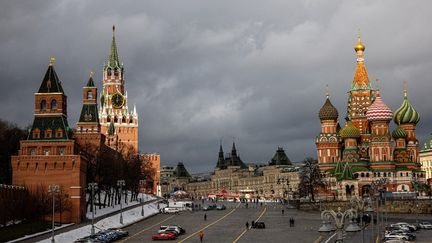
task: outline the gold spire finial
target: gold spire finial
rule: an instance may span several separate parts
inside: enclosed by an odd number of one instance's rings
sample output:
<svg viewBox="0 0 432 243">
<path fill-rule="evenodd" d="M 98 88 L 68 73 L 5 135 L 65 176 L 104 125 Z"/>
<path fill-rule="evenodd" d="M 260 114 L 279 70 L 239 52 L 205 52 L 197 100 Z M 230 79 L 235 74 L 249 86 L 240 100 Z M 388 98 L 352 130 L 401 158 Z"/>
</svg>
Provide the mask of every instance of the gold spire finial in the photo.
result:
<svg viewBox="0 0 432 243">
<path fill-rule="evenodd" d="M 329 86 L 330 85 L 326 84 L 326 97 L 329 98 Z"/>
<path fill-rule="evenodd" d="M 357 43 L 354 48 L 356 52 L 361 51 L 363 52 L 365 50 L 365 46 L 363 44 L 361 40 L 360 33 L 360 29 L 358 29 L 357 38 Z"/>
<path fill-rule="evenodd" d="M 55 57 L 50 57 L 49 66 L 52 66 L 55 62 L 56 61 Z"/>
<path fill-rule="evenodd" d="M 404 96 L 406 99 L 407 95 L 407 82 L 408 81 L 404 80 Z"/>
<path fill-rule="evenodd" d="M 114 35 L 115 29 L 115 25 L 112 26 L 113 35 Z"/>
<path fill-rule="evenodd" d="M 90 78 L 93 78 L 94 73 L 92 69 L 90 71 Z"/>
</svg>

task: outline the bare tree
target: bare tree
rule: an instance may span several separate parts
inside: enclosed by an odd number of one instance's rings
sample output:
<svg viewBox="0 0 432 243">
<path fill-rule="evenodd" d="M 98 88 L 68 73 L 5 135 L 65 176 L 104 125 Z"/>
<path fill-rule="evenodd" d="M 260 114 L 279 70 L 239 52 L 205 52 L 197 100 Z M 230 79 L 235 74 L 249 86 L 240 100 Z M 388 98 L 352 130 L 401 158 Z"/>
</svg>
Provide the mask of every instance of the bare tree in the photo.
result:
<svg viewBox="0 0 432 243">
<path fill-rule="evenodd" d="M 303 164 L 300 170 L 300 177 L 299 192 L 300 196 L 304 197 L 305 196 L 310 196 L 311 200 L 315 202 L 315 190 L 319 188 L 320 187 L 324 186 L 324 183 L 322 179 L 320 170 L 318 165 L 318 161 L 312 158 L 306 158 L 303 162 Z"/>
</svg>

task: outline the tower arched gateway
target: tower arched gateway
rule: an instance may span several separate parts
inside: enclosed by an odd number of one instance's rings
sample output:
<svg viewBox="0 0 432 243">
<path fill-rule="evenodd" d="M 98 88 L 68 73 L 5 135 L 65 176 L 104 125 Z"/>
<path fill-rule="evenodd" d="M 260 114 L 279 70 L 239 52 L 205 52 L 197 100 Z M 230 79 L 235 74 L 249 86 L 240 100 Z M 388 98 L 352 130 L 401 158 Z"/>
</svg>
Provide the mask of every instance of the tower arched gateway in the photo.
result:
<svg viewBox="0 0 432 243">
<path fill-rule="evenodd" d="M 384 102 L 378 89 L 373 89 L 369 80 L 364 61 L 365 46 L 359 37 L 354 49 L 357 57 L 357 62 L 351 87 L 348 93 L 348 99 L 345 128 L 340 128 L 337 110 L 330 101 L 328 93 L 325 102 L 319 112 L 319 118 L 321 122 L 321 132 L 316 139 L 316 143 L 320 168 L 323 173 L 328 174 L 325 178 L 334 183 L 328 183 L 330 191 L 334 192 L 341 199 L 346 199 L 351 195 L 361 195 L 370 192 L 372 182 L 381 178 L 386 178 L 387 183 L 386 190 L 393 192 L 404 190 L 413 190 L 409 186 L 415 181 L 425 181 L 425 172 L 421 168 L 418 157 L 419 150 L 415 132 L 416 125 L 419 121 L 419 115 L 407 98 L 406 86 L 404 90 L 403 102 L 400 108 L 395 111 L 394 116 L 391 110 Z M 398 127 L 390 134 L 390 122 L 393 118 Z"/>
</svg>

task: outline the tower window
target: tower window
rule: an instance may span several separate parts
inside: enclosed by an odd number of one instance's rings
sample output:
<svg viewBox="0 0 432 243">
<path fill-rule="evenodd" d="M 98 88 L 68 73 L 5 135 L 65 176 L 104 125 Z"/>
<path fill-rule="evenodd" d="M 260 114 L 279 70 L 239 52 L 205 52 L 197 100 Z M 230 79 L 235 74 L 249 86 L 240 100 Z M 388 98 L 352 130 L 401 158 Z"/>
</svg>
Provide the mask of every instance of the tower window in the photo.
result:
<svg viewBox="0 0 432 243">
<path fill-rule="evenodd" d="M 46 109 L 47 104 L 46 100 L 42 100 L 40 104 L 40 109 L 41 111 L 45 111 Z"/>
<path fill-rule="evenodd" d="M 93 95 L 92 91 L 88 91 L 87 94 L 87 99 L 93 99 Z"/>
<path fill-rule="evenodd" d="M 56 133 L 56 137 L 59 138 L 61 138 L 63 136 L 63 132 L 62 129 L 58 128 L 60 129 L 57 129 Z"/>
<path fill-rule="evenodd" d="M 65 153 L 65 148 L 64 147 L 60 147 L 59 150 L 59 155 L 63 156 Z"/>
<path fill-rule="evenodd" d="M 114 72 L 115 77 L 119 76 L 119 72 L 117 68 L 116 69 L 115 67 Z"/>
<path fill-rule="evenodd" d="M 40 130 L 36 128 L 36 129 L 33 130 L 33 138 L 38 139 L 36 138 L 40 138 Z"/>
<path fill-rule="evenodd" d="M 115 123 L 119 122 L 118 121 L 117 115 L 116 117 L 115 115 L 114 122 Z"/>
<path fill-rule="evenodd" d="M 51 109 L 52 111 L 57 110 L 57 103 L 55 99 L 54 98 L 51 102 Z"/>
<path fill-rule="evenodd" d="M 111 74 L 111 68 L 108 68 L 107 71 L 107 75 L 110 76 L 111 76 L 112 72 Z"/>
<path fill-rule="evenodd" d="M 52 130 L 51 129 L 47 129 L 45 132 L 45 138 L 51 138 L 52 136 Z"/>
</svg>

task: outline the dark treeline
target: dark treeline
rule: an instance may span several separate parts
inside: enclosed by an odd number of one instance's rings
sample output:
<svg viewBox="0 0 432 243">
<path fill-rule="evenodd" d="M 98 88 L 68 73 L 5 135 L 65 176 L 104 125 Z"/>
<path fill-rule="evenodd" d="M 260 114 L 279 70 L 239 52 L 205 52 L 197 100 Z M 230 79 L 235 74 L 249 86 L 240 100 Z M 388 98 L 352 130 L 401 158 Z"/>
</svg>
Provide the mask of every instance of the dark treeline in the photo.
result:
<svg viewBox="0 0 432 243">
<path fill-rule="evenodd" d="M 145 161 L 143 157 L 138 154 L 131 149 L 123 151 L 116 151 L 104 146 L 99 147 L 92 144 L 86 144 L 79 147 L 80 154 L 87 160 L 87 183 L 94 182 L 98 183 L 98 190 L 94 191 L 94 198 L 91 197 L 91 190 L 87 188 L 87 193 L 89 196 L 87 199 L 87 208 L 92 211 L 92 200 L 94 200 L 94 205 L 97 205 L 99 209 L 119 204 L 121 199 L 125 203 L 139 200 L 138 196 L 140 189 L 147 191 L 153 187 L 153 183 L 152 179 L 155 172 L 149 161 Z M 117 180 L 124 180 L 126 185 L 122 188 L 122 192 L 120 195 L 120 189 L 117 185 Z M 139 183 L 143 179 L 145 182 L 142 188 Z M 131 197 L 127 197 L 129 191 Z"/>
<path fill-rule="evenodd" d="M 11 155 L 17 155 L 18 151 L 20 147 L 20 140 L 27 138 L 27 129 L 21 129 L 16 125 L 0 119 L 0 184 L 12 184 Z"/>
</svg>

